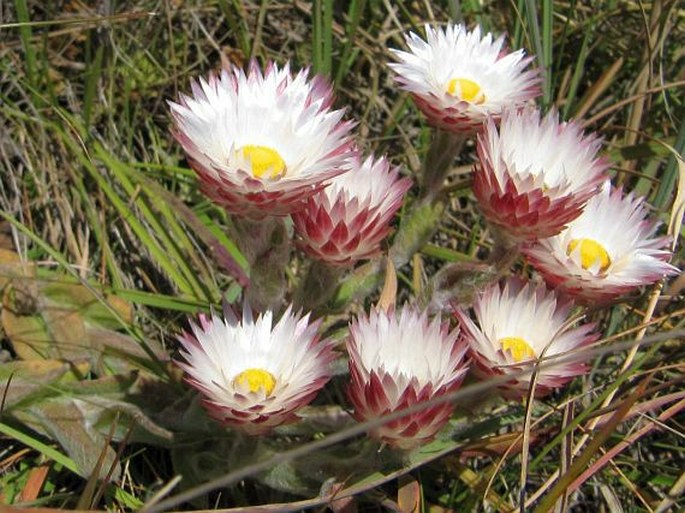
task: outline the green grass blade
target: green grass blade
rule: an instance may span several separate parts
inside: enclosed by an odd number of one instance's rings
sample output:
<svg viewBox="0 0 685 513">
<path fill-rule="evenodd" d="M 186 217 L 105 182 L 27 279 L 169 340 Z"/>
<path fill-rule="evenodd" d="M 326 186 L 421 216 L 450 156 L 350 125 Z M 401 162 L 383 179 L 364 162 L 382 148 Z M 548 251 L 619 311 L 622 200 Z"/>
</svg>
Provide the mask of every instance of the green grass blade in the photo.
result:
<svg viewBox="0 0 685 513">
<path fill-rule="evenodd" d="M 154 237 L 149 232 L 136 217 L 134 212 L 118 196 L 110 185 L 106 183 L 107 195 L 118 204 L 118 208 L 135 233 L 155 258 L 184 293 L 196 297 L 203 297 L 207 299 L 211 297 L 205 286 L 197 279 L 195 271 L 191 269 L 176 243 L 169 235 L 166 229 L 141 195 L 137 194 L 136 187 L 130 180 L 125 165 L 117 160 L 98 144 L 96 148 L 96 154 L 113 173 L 130 198 L 135 198 L 135 202 L 144 218 L 151 227 Z M 100 183 L 105 184 L 105 180 L 100 177 Z M 162 245 L 158 244 L 158 238 Z M 114 200 L 115 195 L 118 199 Z"/>
<path fill-rule="evenodd" d="M 233 242 L 223 233 L 223 229 L 216 227 L 214 221 L 205 214 L 200 216 L 175 195 L 164 187 L 142 174 L 134 166 L 125 166 L 126 172 L 142 187 L 156 209 L 161 212 L 180 246 L 188 253 L 203 274 L 206 281 L 212 280 L 204 264 L 204 260 L 195 254 L 195 246 L 186 233 L 193 232 L 195 237 L 203 242 L 211 250 L 216 262 L 241 284 L 246 285 L 248 281 L 249 264 L 244 256 Z M 179 220 L 183 221 L 184 225 L 179 224 Z"/>
<path fill-rule="evenodd" d="M 85 82 L 83 102 L 83 124 L 85 133 L 89 133 L 90 122 L 93 109 L 97 94 L 97 87 L 101 76 L 104 51 L 104 46 L 98 46 L 95 52 L 95 55 L 89 65 L 85 74 Z"/>
<path fill-rule="evenodd" d="M 678 174 L 678 163 L 675 155 L 670 155 L 669 159 L 660 182 L 653 202 L 654 206 L 661 209 L 665 209 L 670 201 L 672 196 Z M 685 114 L 685 109 L 681 108 L 680 125 L 678 135 L 674 147 L 682 159 L 685 154 Z"/>
<path fill-rule="evenodd" d="M 474 258 L 468 255 L 452 249 L 439 246 L 432 244 L 426 244 L 421 250 L 421 254 L 447 262 L 474 262 Z"/>
<path fill-rule="evenodd" d="M 552 55 L 553 43 L 552 39 L 553 21 L 553 4 L 551 0 L 544 0 L 541 4 L 533 0 L 519 0 L 515 8 L 516 18 L 514 25 L 512 41 L 513 48 L 531 47 L 541 71 L 543 96 L 542 101 L 543 107 L 550 106 L 552 99 Z M 539 23 L 542 16 L 542 29 Z M 540 10 L 541 17 L 537 11 Z"/>
<path fill-rule="evenodd" d="M 182 293 L 193 296 L 195 295 L 192 287 L 177 269 L 164 250 L 149 234 L 147 230 L 141 222 L 137 219 L 136 215 L 127 204 L 116 192 L 93 165 L 89 163 L 85 167 L 112 204 L 132 230 L 138 237 L 145 246 L 155 260 L 164 270 Z"/>
<path fill-rule="evenodd" d="M 512 40 L 512 44 L 513 48 L 518 48 L 522 47 L 524 41 L 527 37 L 526 31 L 526 27 L 524 22 L 522 13 L 526 10 L 524 5 L 526 0 L 518 0 L 515 9 L 516 14 L 513 32 Z"/>
<path fill-rule="evenodd" d="M 541 43 L 543 55 L 542 61 L 545 72 L 545 77 L 543 83 L 543 106 L 548 107 L 552 104 L 553 82 L 553 78 L 552 74 L 553 68 L 553 0 L 544 0 L 542 4 L 542 39 Z"/>
<path fill-rule="evenodd" d="M 48 445 L 35 438 L 20 431 L 11 426 L 0 422 L 0 432 L 12 438 L 37 451 L 76 474 L 78 473 L 77 465 L 72 459 Z"/>
<path fill-rule="evenodd" d="M 107 495 L 111 495 L 115 500 L 125 508 L 132 511 L 140 509 L 144 504 L 144 502 L 129 493 L 119 486 L 111 484 L 107 486 Z"/>
<path fill-rule="evenodd" d="M 361 19 L 366 7 L 366 0 L 352 0 L 348 8 L 348 21 L 345 28 L 345 35 L 346 39 L 338 65 L 335 80 L 336 85 L 341 83 L 353 64 L 357 53 L 355 49 L 355 40 Z"/>
<path fill-rule="evenodd" d="M 19 31 L 25 58 L 25 69 L 27 80 L 30 86 L 37 87 L 37 62 L 35 50 L 31 40 L 32 32 L 28 7 L 26 0 L 15 0 L 15 6 L 18 20 L 20 24 Z"/>
<path fill-rule="evenodd" d="M 312 32 L 313 42 L 313 71 L 318 74 L 329 76 L 331 75 L 332 61 L 332 52 L 333 36 L 332 32 L 333 12 L 333 0 L 314 0 L 312 11 L 313 23 Z"/>
<path fill-rule="evenodd" d="M 530 41 L 538 60 L 541 69 L 543 94 L 542 101 L 543 107 L 548 106 L 551 102 L 551 70 L 550 68 L 552 47 L 551 34 L 551 21 L 549 21 L 548 33 L 545 32 L 545 26 L 547 18 L 552 14 L 551 0 L 545 0 L 542 4 L 543 30 L 541 31 L 538 13 L 538 3 L 534 0 L 525 0 L 524 9 L 524 16 Z M 546 35 L 548 39 L 543 40 L 543 35 Z"/>
<path fill-rule="evenodd" d="M 203 301 L 190 298 L 172 296 L 132 289 L 118 288 L 112 288 L 111 292 L 117 296 L 134 303 L 138 305 L 142 305 L 169 311 L 175 311 L 189 313 L 196 313 L 208 310 L 209 304 Z"/>
<path fill-rule="evenodd" d="M 251 56 L 252 48 L 252 43 L 246 19 L 246 14 L 242 2 L 235 0 L 219 0 L 218 5 L 228 24 L 230 32 L 237 40 L 240 48 L 244 56 Z"/>
<path fill-rule="evenodd" d="M 586 28 L 580 50 L 579 50 L 574 68 L 574 71 L 569 85 L 569 89 L 566 98 L 562 115 L 562 119 L 567 119 L 576 105 L 577 94 L 579 85 L 584 73 L 585 65 L 588 53 L 591 32 L 590 28 Z"/>
</svg>

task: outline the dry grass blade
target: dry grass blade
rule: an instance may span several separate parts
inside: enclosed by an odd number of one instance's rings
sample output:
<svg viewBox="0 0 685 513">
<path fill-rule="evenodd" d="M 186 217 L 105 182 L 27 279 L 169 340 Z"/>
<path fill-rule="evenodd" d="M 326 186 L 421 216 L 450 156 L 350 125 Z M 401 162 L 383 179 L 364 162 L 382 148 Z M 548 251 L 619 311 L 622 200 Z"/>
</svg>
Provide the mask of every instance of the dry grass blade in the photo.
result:
<svg viewBox="0 0 685 513">
<path fill-rule="evenodd" d="M 676 502 L 681 495 L 685 492 L 685 471 L 680 476 L 676 482 L 668 492 L 668 496 L 663 499 L 659 504 L 655 511 L 657 513 L 664 513 L 676 504 Z"/>
<path fill-rule="evenodd" d="M 659 86 L 650 88 L 640 93 L 629 96 L 616 102 L 581 122 L 582 126 L 586 127 L 590 127 L 594 125 L 600 120 L 607 117 L 625 107 L 632 104 L 647 95 L 653 95 L 670 90 L 677 90 L 685 85 L 685 80 L 680 80 L 669 83 Z"/>
<path fill-rule="evenodd" d="M 660 37 L 659 29 L 664 27 L 660 23 L 661 16 L 663 15 L 663 1 L 656 1 L 652 3 L 649 22 L 645 20 L 644 37 L 645 46 L 643 48 L 643 53 L 641 59 L 641 64 L 642 70 L 636 79 L 634 85 L 634 92 L 640 96 L 631 106 L 630 115 L 628 125 L 629 130 L 626 134 L 625 139 L 625 146 L 631 146 L 637 142 L 639 128 L 642 126 L 642 119 L 645 108 L 647 108 L 650 96 L 641 94 L 649 88 L 654 76 L 654 60 L 658 51 L 658 47 L 657 43 Z M 636 164 L 634 161 L 628 163 L 628 168 L 632 170 Z M 625 175 L 619 175 L 618 180 L 619 184 L 623 183 Z"/>
<path fill-rule="evenodd" d="M 617 75 L 624 63 L 624 58 L 620 56 L 602 75 L 588 90 L 585 96 L 581 100 L 574 114 L 575 118 L 582 118 L 590 111 L 600 98 L 607 90 L 617 78 Z"/>
<path fill-rule="evenodd" d="M 594 475 L 604 466 L 613 461 L 616 456 L 642 438 L 656 429 L 661 429 L 659 424 L 682 412 L 685 408 L 685 400 L 681 400 L 661 413 L 655 421 L 650 419 L 647 424 L 623 440 L 607 451 L 575 479 L 568 487 L 568 492 L 570 493 L 576 490 L 588 479 Z"/>
<path fill-rule="evenodd" d="M 561 445 L 559 470 L 561 475 L 567 474 L 572 463 L 573 433 L 570 429 L 568 435 L 564 437 Z M 566 489 L 555 506 L 555 511 L 566 511 L 568 503 L 569 493 Z M 562 426 L 567 426 L 573 414 L 573 403 L 568 403 L 564 408 L 562 423 Z"/>
<path fill-rule="evenodd" d="M 685 162 L 674 148 L 669 147 L 677 161 L 678 171 L 678 182 L 676 195 L 674 199 L 671 211 L 668 228 L 668 233 L 672 240 L 672 248 L 675 252 L 679 240 L 685 211 Z"/>
<path fill-rule="evenodd" d="M 552 509 L 558 498 L 568 491 L 575 479 L 580 475 L 603 444 L 615 431 L 617 427 L 623 420 L 632 406 L 643 394 L 649 382 L 650 378 L 646 377 L 620 405 L 612 417 L 592 439 L 585 449 L 575 460 L 567 472 L 559 477 L 558 481 L 552 489 L 543 497 L 541 501 L 535 509 L 535 513 L 545 513 Z"/>
</svg>

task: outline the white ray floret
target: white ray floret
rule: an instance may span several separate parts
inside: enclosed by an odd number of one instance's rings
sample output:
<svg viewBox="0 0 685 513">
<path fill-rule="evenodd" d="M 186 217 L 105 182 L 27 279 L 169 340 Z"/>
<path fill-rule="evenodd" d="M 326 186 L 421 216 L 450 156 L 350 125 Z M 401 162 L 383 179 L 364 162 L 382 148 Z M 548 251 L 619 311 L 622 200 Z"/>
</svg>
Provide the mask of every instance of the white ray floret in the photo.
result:
<svg viewBox="0 0 685 513">
<path fill-rule="evenodd" d="M 253 217 L 262 217 L 266 214 L 283 215 L 296 210 L 302 200 L 323 187 L 325 181 L 342 172 L 342 166 L 351 149 L 349 133 L 352 124 L 342 121 L 343 110 L 331 110 L 332 92 L 329 84 L 321 77 L 308 78 L 307 69 L 292 75 L 288 63 L 282 68 L 270 63 L 263 74 L 254 62 L 247 73 L 237 68 L 227 69 L 192 84 L 192 95 L 181 95 L 178 102 L 169 102 L 175 126 L 174 132 L 200 179 L 203 191 L 212 199 L 232 212 Z"/>
<path fill-rule="evenodd" d="M 412 93 L 417 104 L 431 123 L 446 130 L 467 132 L 476 130 L 489 117 L 498 117 L 506 106 L 522 105 L 539 94 L 539 76 L 536 70 L 524 70 L 534 58 L 525 56 L 523 49 L 507 53 L 504 48 L 504 36 L 495 39 L 491 32 L 483 35 L 479 26 L 469 31 L 462 25 L 449 25 L 443 29 L 425 25 L 426 40 L 411 31 L 405 38 L 409 51 L 392 50 L 398 62 L 389 65 L 395 72 L 400 87 Z"/>
<path fill-rule="evenodd" d="M 361 421 L 383 416 L 455 390 L 461 383 L 468 367 L 464 359 L 467 345 L 458 343 L 458 331 L 449 331 L 448 325 L 437 317 L 430 321 L 426 313 L 406 305 L 399 313 L 372 310 L 368 316 L 361 315 L 352 323 L 347 345 L 350 356 L 351 381 L 347 392 L 355 409 L 354 416 Z M 401 449 L 410 449 L 431 440 L 442 426 L 447 422 L 452 411 L 452 404 L 446 403 L 422 410 L 388 423 L 370 431 L 371 435 Z"/>
<path fill-rule="evenodd" d="M 676 274 L 679 270 L 667 262 L 672 255 L 668 247 L 670 238 L 656 235 L 659 223 L 648 218 L 648 212 L 643 198 L 629 194 L 625 196 L 620 189 L 615 189 L 607 181 L 600 193 L 589 200 L 582 215 L 556 236 L 541 240 L 523 250 L 550 285 L 587 302 L 603 302 L 614 298 L 640 286 L 653 283 L 666 276 Z"/>
<path fill-rule="evenodd" d="M 550 291 L 544 286 L 536 286 L 513 278 L 500 285 L 495 283 L 486 288 L 477 299 L 474 305 L 475 323 L 463 309 L 457 309 L 455 313 L 461 324 L 464 335 L 470 346 L 477 373 L 483 377 L 505 374 L 519 374 L 512 377 L 512 381 L 500 387 L 505 395 L 517 396 L 527 392 L 531 376 L 530 372 L 521 374 L 521 370 L 532 370 L 532 366 L 542 358 L 554 360 L 554 356 L 569 355 L 597 339 L 597 335 L 592 333 L 595 324 L 587 324 L 574 328 L 568 323 L 572 302 L 559 300 L 554 292 Z M 584 363 L 575 361 L 561 363 L 539 369 L 536 394 L 543 395 L 585 371 Z"/>
<path fill-rule="evenodd" d="M 187 381 L 202 393 L 205 406 L 213 417 L 222 422 L 239 427 L 250 433 L 261 434 L 280 424 L 294 420 L 294 411 L 309 402 L 330 377 L 329 365 L 333 357 L 329 342 L 320 342 L 317 332 L 320 322 L 309 323 L 309 315 L 293 314 L 290 306 L 277 323 L 273 324 L 273 313 L 268 311 L 254 318 L 249 305 L 244 306 L 242 318 L 238 318 L 230 308 L 225 308 L 224 319 L 215 314 L 200 317 L 199 325 L 193 324 L 191 332 L 181 335 L 183 361 L 176 362 L 186 373 Z"/>
</svg>

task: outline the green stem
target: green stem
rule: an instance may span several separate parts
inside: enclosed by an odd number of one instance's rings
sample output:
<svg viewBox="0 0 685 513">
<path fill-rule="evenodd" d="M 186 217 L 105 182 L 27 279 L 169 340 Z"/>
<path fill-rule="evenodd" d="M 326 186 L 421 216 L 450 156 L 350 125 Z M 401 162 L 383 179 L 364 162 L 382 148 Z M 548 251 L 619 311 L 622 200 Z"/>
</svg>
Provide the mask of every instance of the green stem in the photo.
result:
<svg viewBox="0 0 685 513">
<path fill-rule="evenodd" d="M 389 253 L 397 270 L 410 261 L 414 254 L 429 242 L 439 227 L 440 221 L 446 207 L 445 202 L 435 198 L 431 199 L 425 198 L 416 201 L 402 218 Z"/>
<path fill-rule="evenodd" d="M 466 137 L 462 134 L 436 129 L 430 146 L 423 165 L 421 178 L 422 192 L 422 197 L 432 200 L 437 197 L 443 188 L 445 179 L 455 158 L 460 152 L 464 144 Z"/>
<path fill-rule="evenodd" d="M 291 250 L 291 242 L 284 219 L 273 217 L 260 220 L 254 220 L 239 218 L 234 218 L 230 235 L 236 243 L 250 264 L 250 284 L 245 290 L 245 297 L 256 311 L 273 310 L 281 310 L 286 290 L 286 282 L 285 269 L 288 264 Z"/>
<path fill-rule="evenodd" d="M 389 252 L 389 256 L 395 268 L 399 269 L 410 261 L 414 254 L 422 249 L 435 233 L 439 226 L 440 220 L 445 208 L 445 203 L 439 199 L 432 201 L 424 199 L 416 202 L 403 216 Z M 339 309 L 355 298 L 365 298 L 374 291 L 382 284 L 385 267 L 385 260 L 378 258 L 370 261 L 354 270 L 339 287 L 332 287 L 331 293 L 334 297 L 330 304 L 333 309 Z"/>
<path fill-rule="evenodd" d="M 332 298 L 337 289 L 342 274 L 347 270 L 348 266 L 336 266 L 330 265 L 324 262 L 313 260 L 310 265 L 306 275 L 294 295 L 294 304 L 306 311 L 313 311 L 326 304 L 327 301 Z"/>
<path fill-rule="evenodd" d="M 491 230 L 493 235 L 494 243 L 492 250 L 488 258 L 488 263 L 494 267 L 500 276 L 507 274 L 513 264 L 520 254 L 520 242 L 513 240 L 500 228 L 491 225 Z"/>
<path fill-rule="evenodd" d="M 388 254 L 397 270 L 410 261 L 414 254 L 422 249 L 431 239 L 439 228 L 441 219 L 446 207 L 444 197 L 444 182 L 452 164 L 463 147 L 466 135 L 436 129 L 422 168 L 421 179 L 422 190 L 420 196 L 403 215 L 396 235 Z M 377 259 L 355 272 L 337 292 L 334 304 L 339 305 L 355 297 L 365 297 L 378 287 L 382 280 L 383 264 Z"/>
</svg>

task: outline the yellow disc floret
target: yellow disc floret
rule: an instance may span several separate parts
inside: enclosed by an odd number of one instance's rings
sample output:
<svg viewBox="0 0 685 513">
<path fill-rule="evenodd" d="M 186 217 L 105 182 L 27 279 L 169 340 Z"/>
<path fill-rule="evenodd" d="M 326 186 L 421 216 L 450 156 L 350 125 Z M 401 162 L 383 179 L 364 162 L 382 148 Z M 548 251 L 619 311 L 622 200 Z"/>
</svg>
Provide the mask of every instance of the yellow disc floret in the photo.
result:
<svg viewBox="0 0 685 513">
<path fill-rule="evenodd" d="M 251 368 L 243 371 L 236 376 L 233 380 L 233 385 L 236 387 L 245 389 L 246 388 L 251 392 L 256 392 L 263 390 L 266 396 L 268 396 L 272 393 L 276 383 L 275 377 L 269 372 L 265 370 L 256 368 Z"/>
<path fill-rule="evenodd" d="M 504 351 L 509 351 L 516 362 L 519 362 L 525 359 L 536 358 L 536 354 L 529 344 L 524 339 L 517 337 L 506 337 L 499 340 L 499 343 Z"/>
<path fill-rule="evenodd" d="M 608 253 L 602 245 L 591 239 L 583 238 L 570 240 L 566 250 L 568 256 L 579 247 L 582 268 L 587 270 L 599 263 L 599 269 L 601 273 L 606 272 L 611 264 L 611 259 Z"/>
<path fill-rule="evenodd" d="M 244 160 L 250 163 L 252 172 L 254 176 L 260 178 L 265 175 L 270 178 L 275 178 L 284 175 L 286 171 L 286 166 L 284 160 L 276 150 L 265 146 L 253 145 L 247 145 L 240 148 L 238 152 Z"/>
<path fill-rule="evenodd" d="M 455 78 L 450 80 L 447 86 L 447 92 L 451 95 L 459 98 L 464 101 L 475 104 L 480 104 L 485 101 L 485 97 L 480 86 L 474 81 L 464 78 Z"/>
</svg>

